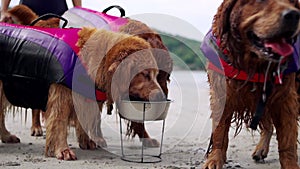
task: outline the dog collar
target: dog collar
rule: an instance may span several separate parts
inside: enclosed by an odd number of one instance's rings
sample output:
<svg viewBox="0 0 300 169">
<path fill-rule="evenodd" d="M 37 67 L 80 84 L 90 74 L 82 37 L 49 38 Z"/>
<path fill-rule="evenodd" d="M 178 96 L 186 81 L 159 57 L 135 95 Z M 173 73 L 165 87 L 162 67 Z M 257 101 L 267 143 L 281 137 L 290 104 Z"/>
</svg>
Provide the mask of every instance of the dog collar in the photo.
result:
<svg viewBox="0 0 300 169">
<path fill-rule="evenodd" d="M 96 88 L 95 93 L 97 103 L 98 102 L 103 102 L 107 100 L 107 97 L 105 92 L 104 92 L 100 89 Z"/>
</svg>

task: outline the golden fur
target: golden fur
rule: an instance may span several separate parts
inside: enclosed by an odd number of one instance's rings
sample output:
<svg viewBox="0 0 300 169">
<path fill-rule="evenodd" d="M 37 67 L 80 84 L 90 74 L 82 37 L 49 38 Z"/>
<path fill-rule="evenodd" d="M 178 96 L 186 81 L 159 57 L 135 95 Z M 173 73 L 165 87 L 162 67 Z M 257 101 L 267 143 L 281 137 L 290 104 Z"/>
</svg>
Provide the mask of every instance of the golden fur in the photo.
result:
<svg viewBox="0 0 300 169">
<path fill-rule="evenodd" d="M 239 70 L 247 72 L 249 76 L 248 80 L 244 81 L 237 80 L 233 78 L 227 78 L 220 74 L 212 70 L 208 70 L 208 74 L 210 86 L 211 104 L 213 129 L 212 138 L 212 149 L 209 153 L 203 168 L 212 169 L 221 169 L 226 161 L 226 154 L 229 140 L 228 137 L 229 130 L 232 120 L 237 123 L 236 135 L 239 132 L 243 123 L 250 124 L 253 116 L 255 114 L 258 102 L 264 94 L 263 87 L 264 83 L 248 81 L 255 73 L 262 73 L 271 77 L 276 70 L 279 63 L 273 60 L 267 72 L 267 66 L 273 58 L 271 58 L 262 52 L 258 48 L 249 37 L 249 33 L 255 34 L 259 40 L 265 41 L 282 37 L 289 39 L 293 38 L 299 31 L 299 24 L 289 25 L 289 27 L 295 26 L 288 33 L 284 31 L 289 28 L 284 25 L 282 19 L 285 10 L 299 13 L 298 1 L 279 0 L 269 1 L 250 1 L 224 0 L 215 15 L 212 30 L 215 37 L 221 40 L 220 49 L 228 51 L 228 59 L 232 66 Z M 293 169 L 298 168 L 297 143 L 298 130 L 297 127 L 297 120 L 299 104 L 297 92 L 295 84 L 295 72 L 282 76 L 283 84 L 274 84 L 266 102 L 263 116 L 260 122 L 260 127 L 265 131 L 254 155 L 265 155 L 262 152 L 267 150 L 261 147 L 266 147 L 265 144 L 269 144 L 267 137 L 272 133 L 272 122 L 276 129 L 278 144 L 279 156 L 281 167 L 285 169 Z"/>
<path fill-rule="evenodd" d="M 142 69 L 144 63 L 156 66 L 149 69 L 144 70 L 135 77 L 130 77 L 130 72 L 128 67 L 121 66 L 124 70 L 120 71 L 126 74 L 128 77 L 122 79 L 124 80 L 131 80 L 129 93 L 138 97 L 143 100 L 148 100 L 150 94 L 161 93 L 160 84 L 165 94 L 168 93 L 166 84 L 169 79 L 169 74 L 172 69 L 172 62 L 166 48 L 163 44 L 159 36 L 145 25 L 137 21 L 131 21 L 129 25 L 133 30 L 144 29 L 148 31 L 149 38 L 144 37 L 150 41 L 156 41 L 156 43 L 151 43 L 151 46 L 142 39 L 137 37 L 133 37 L 128 35 L 96 30 L 91 28 L 84 28 L 80 33 L 80 38 L 77 45 L 82 48 L 80 54 L 88 66 L 90 75 L 95 81 L 99 88 L 104 88 L 109 96 L 120 97 L 121 89 L 124 91 L 129 86 L 124 86 L 119 90 L 114 90 L 113 94 L 110 93 L 110 83 L 109 78 L 113 75 L 115 70 L 124 58 L 130 53 L 144 49 L 148 49 L 131 56 L 130 58 L 138 57 L 132 61 L 129 65 L 134 66 L 136 70 Z M 46 115 L 47 121 L 46 155 L 55 156 L 60 159 L 71 160 L 76 158 L 75 154 L 69 149 L 66 143 L 66 134 L 65 129 L 70 121 L 74 122 L 80 147 L 84 149 L 94 149 L 95 145 L 94 141 L 104 147 L 106 143 L 99 128 L 95 128 L 95 126 L 100 126 L 100 121 L 95 121 L 95 119 L 100 119 L 100 114 L 94 113 L 102 109 L 102 103 L 98 105 L 82 102 L 83 98 L 75 93 L 71 95 L 71 91 L 67 91 L 67 89 L 62 86 L 54 84 L 50 87 L 48 104 L 51 109 L 47 109 Z M 159 144 L 155 139 L 151 139 L 141 123 L 132 122 L 131 128 L 133 133 L 145 138 L 146 146 L 158 146 Z M 20 5 L 15 8 L 14 15 L 17 18 L 21 18 L 19 10 L 27 10 Z M 163 69 L 161 63 L 159 72 L 155 59 L 159 59 L 167 61 Z M 74 102 L 75 110 L 70 102 L 70 95 L 73 96 L 73 102 L 75 96 L 79 98 L 79 102 Z M 114 102 L 113 98 L 109 97 L 107 104 L 110 112 L 111 106 Z M 68 98 L 63 104 L 59 102 L 62 98 L 60 95 L 61 93 Z M 162 52 L 155 52 L 150 47 L 165 50 Z M 84 111 L 90 115 L 77 113 L 78 112 Z M 148 56 L 150 58 L 139 57 L 138 55 Z M 105 72 L 102 76 L 98 76 L 100 72 Z M 88 133 L 93 140 L 90 140 L 86 133 Z M 6 133 L 5 136 L 16 137 Z M 138 61 L 142 63 L 136 64 L 132 64 Z M 27 24 L 31 22 L 27 21 L 22 24 Z M 42 26 L 39 21 L 36 25 Z M 55 24 L 49 27 L 58 27 Z M 156 56 L 153 62 L 153 53 Z M 99 61 L 104 66 L 99 66 Z M 130 82 L 125 83 L 124 81 L 120 84 L 127 84 Z M 99 37 L 102 41 L 99 45 Z M 159 53 L 165 53 L 159 57 Z M 5 130 L 4 120 L 2 124 Z M 119 48 L 123 50 L 119 53 Z M 62 105 L 69 106 L 63 108 Z M 61 120 L 62 117 L 67 120 Z M 157 80 L 160 81 L 158 86 Z M 64 131 L 59 134 L 60 130 Z M 107 57 L 109 56 L 117 56 L 115 57 Z M 123 73 L 120 77 L 124 77 Z M 127 29 L 125 24 L 124 29 Z M 146 59 L 143 62 L 142 58 Z M 99 67 L 99 70 L 95 69 Z"/>
</svg>

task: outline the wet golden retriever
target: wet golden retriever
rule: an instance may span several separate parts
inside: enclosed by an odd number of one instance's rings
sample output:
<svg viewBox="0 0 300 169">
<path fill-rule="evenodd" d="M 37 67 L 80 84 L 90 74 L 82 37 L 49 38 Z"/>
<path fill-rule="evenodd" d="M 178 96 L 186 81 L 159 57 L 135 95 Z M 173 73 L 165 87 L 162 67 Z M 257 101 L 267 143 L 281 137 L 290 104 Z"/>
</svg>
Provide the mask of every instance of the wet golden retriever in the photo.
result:
<svg viewBox="0 0 300 169">
<path fill-rule="evenodd" d="M 158 64 L 159 69 L 159 73 L 157 77 L 158 82 L 163 90 L 166 96 L 168 95 L 168 91 L 167 84 L 173 66 L 172 61 L 167 51 L 167 49 L 162 42 L 161 37 L 146 25 L 138 21 L 131 20 L 119 30 L 122 32 L 138 36 L 146 40 L 150 43 L 151 47 L 159 50 L 152 50 L 155 58 Z M 25 6 L 23 5 L 18 5 L 10 10 L 10 12 L 16 22 L 25 25 L 29 24 L 38 17 L 35 13 Z M 144 127 L 141 123 L 132 122 L 129 129 L 130 130 L 129 134 L 138 135 L 144 141 L 146 146 L 153 147 L 159 146 L 159 142 L 154 139 L 151 139 L 149 135 L 146 131 Z M 33 110 L 32 121 L 32 126 L 31 130 L 32 135 L 41 135 L 42 133 L 40 123 L 39 110 Z M 35 26 L 50 27 L 58 27 L 59 19 L 55 18 L 45 20 L 41 20 L 35 24 Z M 1 141 L 8 142 L 17 142 L 20 140 L 13 135 L 10 136 L 6 135 L 2 138 L 8 138 Z M 96 140 L 98 145 L 102 146 L 106 146 L 105 140 L 101 138 Z M 109 112 L 111 111 L 112 103 L 108 103 Z M 102 133 L 95 133 L 101 137 Z M 5 128 L 4 121 L 2 123 L 3 128 Z M 96 136 L 95 135 L 94 140 Z"/>
<path fill-rule="evenodd" d="M 150 44 L 140 38 L 121 33 L 115 33 L 103 30 L 98 30 L 95 28 L 82 28 L 78 34 L 79 38 L 77 44 L 80 49 L 79 55 L 84 65 L 86 66 L 88 74 L 94 82 L 96 87 L 106 92 L 107 102 L 111 103 L 120 101 L 122 99 L 138 98 L 141 100 L 165 100 L 164 94 L 156 79 L 159 71 L 156 61 L 152 53 Z M 63 84 L 54 83 L 50 85 L 45 115 L 46 117 L 46 139 L 45 154 L 48 156 L 55 156 L 59 159 L 68 160 L 72 160 L 76 159 L 76 155 L 69 147 L 67 143 L 67 137 L 68 125 L 71 120 L 75 123 L 76 133 L 80 147 L 84 149 L 93 149 L 97 146 L 89 137 L 87 133 L 94 133 L 94 129 L 101 119 L 100 112 L 102 109 L 104 102 L 100 102 L 86 101 L 85 97 L 71 90 Z M 1 105 L 4 106 L 7 102 L 4 91 L 2 81 L 0 82 L 1 91 Z M 9 135 L 6 130 L 1 130 L 1 136 Z M 1 111 L 0 115 L 4 115 L 4 111 Z"/>
<path fill-rule="evenodd" d="M 270 137 L 272 124 L 275 126 L 278 143 L 279 156 L 281 167 L 285 169 L 292 169 L 299 168 L 297 150 L 297 138 L 298 134 L 297 123 L 298 111 L 299 105 L 295 79 L 297 68 L 286 67 L 294 64 L 297 60 L 293 56 L 293 49 L 292 44 L 296 39 L 296 37 L 299 32 L 299 17 L 300 17 L 298 1 L 284 0 L 252 0 L 248 1 L 230 0 L 224 0 L 218 9 L 213 21 L 212 32 L 206 36 L 206 44 L 212 45 L 220 58 L 214 59 L 212 54 L 206 53 L 209 60 L 208 73 L 210 86 L 212 118 L 212 127 L 211 148 L 207 155 L 207 159 L 203 167 L 209 169 L 221 169 L 226 161 L 226 154 L 229 140 L 228 135 L 230 126 L 232 122 L 236 122 L 237 126 L 236 135 L 240 131 L 242 124 L 245 123 L 255 130 L 258 124 L 264 132 L 262 138 L 252 158 L 262 158 L 262 152 Z M 202 49 L 205 54 L 205 48 L 203 44 Z"/>
</svg>

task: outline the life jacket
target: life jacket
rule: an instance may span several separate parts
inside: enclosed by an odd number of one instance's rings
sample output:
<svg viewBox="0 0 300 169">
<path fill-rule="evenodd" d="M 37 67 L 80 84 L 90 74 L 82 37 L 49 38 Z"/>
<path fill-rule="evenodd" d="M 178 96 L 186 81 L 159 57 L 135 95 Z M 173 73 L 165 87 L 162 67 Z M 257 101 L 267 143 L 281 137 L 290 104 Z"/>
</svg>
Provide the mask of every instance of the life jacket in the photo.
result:
<svg viewBox="0 0 300 169">
<path fill-rule="evenodd" d="M 26 26 L 12 24 L 0 23 L 0 80 L 2 80 L 5 94 L 7 98 L 12 104 L 20 107 L 46 110 L 46 106 L 48 98 L 48 93 L 50 85 L 54 83 L 61 84 L 89 99 L 102 102 L 106 100 L 106 94 L 100 89 L 98 89 L 87 74 L 85 67 L 78 56 L 79 49 L 76 45 L 78 38 L 78 33 L 83 26 L 89 26 L 112 31 L 118 31 L 120 27 L 127 23 L 128 19 L 109 15 L 105 13 L 92 10 L 80 7 L 73 7 L 66 11 L 62 17 L 68 20 L 67 28 L 46 28 Z"/>
<path fill-rule="evenodd" d="M 105 13 L 96 11 L 89 9 L 81 7 L 73 7 L 66 11 L 62 16 L 64 18 L 69 21 L 68 22 L 66 26 L 67 27 L 69 27 L 80 28 L 84 26 L 89 26 L 101 29 L 110 30 L 115 32 L 119 31 L 119 28 L 124 25 L 128 22 L 127 18 L 112 16 Z M 63 23 L 63 21 L 61 21 L 61 26 Z"/>
<path fill-rule="evenodd" d="M 265 78 L 265 74 L 260 73 L 256 73 L 253 77 L 249 78 L 247 73 L 245 71 L 237 69 L 231 65 L 227 55 L 227 50 L 223 51 L 219 49 L 220 42 L 212 33 L 211 29 L 206 35 L 202 43 L 200 48 L 205 57 L 208 59 L 208 65 L 207 69 L 215 71 L 221 74 L 226 76 L 227 78 L 232 79 L 247 81 L 253 82 L 264 83 L 264 86 L 268 85 L 270 87 L 266 88 L 264 87 L 262 96 L 259 100 L 257 105 L 255 114 L 252 119 L 250 126 L 253 130 L 256 130 L 264 111 L 266 100 L 271 92 L 272 88 L 270 84 L 268 79 Z M 293 45 L 294 50 L 293 54 L 287 57 L 282 65 L 280 65 L 280 70 L 279 75 L 275 76 L 275 81 L 270 82 L 273 83 L 281 83 L 281 79 L 284 74 L 288 74 L 294 72 L 299 73 L 299 60 L 300 40 L 300 36 L 298 36 L 296 41 Z"/>
<path fill-rule="evenodd" d="M 0 79 L 3 83 L 3 88 L 8 101 L 14 105 L 26 108 L 40 109 L 45 110 L 48 98 L 48 93 L 50 85 L 54 83 L 61 84 L 90 99 L 101 101 L 105 101 L 106 97 L 105 93 L 98 90 L 95 91 L 95 85 L 87 74 L 86 70 L 79 57 L 78 56 L 79 49 L 76 45 L 78 38 L 78 33 L 81 29 L 75 28 L 64 29 L 58 28 L 45 28 L 2 23 L 0 23 Z"/>
<path fill-rule="evenodd" d="M 220 43 L 212 33 L 212 30 L 209 30 L 209 31 L 204 38 L 200 48 L 205 57 L 208 59 L 208 69 L 211 69 L 224 75 L 231 79 L 243 80 L 245 81 L 247 80 L 253 82 L 257 82 L 264 83 L 265 81 L 265 75 L 263 74 L 256 73 L 253 77 L 249 79 L 247 72 L 243 71 L 244 70 L 239 70 L 233 67 L 228 60 L 227 54 L 226 51 L 221 51 L 219 48 L 219 43 Z M 300 40 L 300 36 L 298 36 L 296 41 L 293 45 L 294 51 L 292 55 L 293 56 L 289 56 L 284 65 L 288 65 L 286 66 L 282 66 L 281 69 L 281 73 L 279 76 L 290 73 L 298 71 L 300 66 L 299 60 Z M 279 80 L 277 78 L 276 83 L 279 83 Z"/>
</svg>

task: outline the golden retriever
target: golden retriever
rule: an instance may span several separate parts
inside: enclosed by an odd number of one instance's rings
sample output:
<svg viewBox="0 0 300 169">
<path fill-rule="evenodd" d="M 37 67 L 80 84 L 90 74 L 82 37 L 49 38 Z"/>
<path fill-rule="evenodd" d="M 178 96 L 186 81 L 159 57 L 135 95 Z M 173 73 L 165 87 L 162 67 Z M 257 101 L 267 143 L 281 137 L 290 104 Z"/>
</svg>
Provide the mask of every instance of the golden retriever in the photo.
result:
<svg viewBox="0 0 300 169">
<path fill-rule="evenodd" d="M 243 123 L 255 130 L 258 124 L 265 132 L 262 136 L 262 139 L 253 155 L 253 158 L 261 158 L 263 148 L 262 144 L 268 144 L 268 134 L 272 133 L 272 123 L 275 127 L 277 136 L 280 163 L 282 168 L 287 169 L 292 169 L 299 168 L 297 152 L 297 139 L 298 133 L 297 124 L 299 103 L 295 81 L 297 68 L 293 67 L 297 61 L 293 56 L 293 48 L 292 44 L 296 39 L 296 37 L 299 32 L 299 17 L 300 17 L 298 1 L 283 0 L 263 1 L 250 1 L 224 0 L 218 9 L 217 14 L 215 15 L 211 32 L 207 36 L 201 48 L 210 62 L 207 70 L 210 86 L 211 104 L 212 116 L 212 127 L 211 148 L 208 153 L 206 161 L 202 168 L 215 169 L 221 169 L 226 161 L 226 154 L 229 140 L 228 135 L 229 129 L 232 122 L 236 122 L 237 127 L 235 135 L 239 132 Z M 207 45 L 214 49 L 217 54 L 213 54 L 207 51 Z"/>
<path fill-rule="evenodd" d="M 133 35 L 138 36 L 144 39 L 149 43 L 153 49 L 154 56 L 158 64 L 159 69 L 159 73 L 157 79 L 166 96 L 168 95 L 168 91 L 167 82 L 169 82 L 169 78 L 173 67 L 173 63 L 168 51 L 167 47 L 163 44 L 162 40 L 159 35 L 145 24 L 136 20 L 128 19 L 128 23 L 122 26 L 119 31 L 125 33 Z M 18 5 L 9 10 L 9 12 L 12 16 L 13 20 L 17 23 L 24 25 L 28 25 L 37 20 L 38 16 L 30 9 L 24 5 Z M 140 123 L 134 122 L 130 122 L 128 130 L 129 128 L 128 134 L 133 136 L 137 135 L 145 142 L 145 146 L 150 147 L 155 147 L 159 146 L 159 142 L 156 140 L 151 138 L 145 129 L 144 125 Z M 34 109 L 32 113 L 32 120 L 31 135 L 36 136 L 42 136 L 42 131 L 40 123 L 40 115 L 39 110 Z M 59 27 L 59 18 L 49 18 L 45 20 L 39 20 L 33 25 L 44 27 Z M 103 140 L 97 144 L 102 147 L 105 147 L 106 145 L 105 141 Z M 107 105 L 109 114 L 112 110 L 112 104 Z"/>
<path fill-rule="evenodd" d="M 153 50 L 151 52 L 153 53 L 157 63 L 159 62 L 158 66 L 159 70 L 158 74 L 157 79 L 163 91 L 166 96 L 168 94 L 167 83 L 169 80 L 170 73 L 172 70 L 172 61 L 167 51 L 167 48 L 163 44 L 158 34 L 157 34 L 146 25 L 142 23 L 137 21 L 132 20 L 122 27 L 122 32 L 127 33 L 135 34 L 139 36 L 143 37 L 148 40 L 152 48 L 163 49 L 165 52 Z M 24 24 L 28 24 L 32 22 L 32 20 L 38 17 L 31 11 L 26 10 L 22 5 L 20 5 L 13 8 L 10 12 L 18 19 L 17 22 Z M 146 145 L 151 147 L 154 146 L 159 146 L 159 144 L 155 139 L 151 139 L 147 132 L 144 130 L 144 126 L 140 123 L 132 122 L 130 129 L 133 135 L 137 134 L 140 138 L 144 137 L 143 141 L 145 141 Z M 105 146 L 106 144 L 105 140 L 104 140 L 100 129 L 90 129 L 94 131 L 90 132 L 90 133 L 94 141 L 95 141 L 102 146 Z M 86 149 L 84 148 L 89 148 L 93 149 L 95 144 L 86 137 L 79 137 L 80 147 Z M 1 132 L 3 140 L 7 142 L 17 142 L 20 140 L 13 135 L 10 135 L 9 132 Z M 46 27 L 57 27 L 57 23 L 58 23 L 56 19 L 52 19 L 50 24 L 45 21 L 40 21 L 35 25 Z M 75 159 L 73 152 L 65 151 L 68 153 L 63 153 L 60 151 L 63 155 L 56 153 L 60 150 L 56 150 L 55 154 L 56 154 L 58 158 L 69 159 Z M 143 89 L 144 92 L 137 93 L 133 90 L 129 92 L 139 95 L 143 93 L 143 97 L 138 96 L 138 99 L 147 100 L 149 96 L 146 96 L 151 88 L 151 87 L 147 90 Z M 33 115 L 33 121 L 38 125 L 33 126 L 34 129 L 40 127 L 38 113 L 37 111 L 36 115 Z M 76 117 L 75 120 L 75 124 L 76 128 L 80 128 L 75 131 L 82 131 L 82 128 L 78 122 Z M 108 106 L 106 107 L 110 108 L 113 101 L 109 99 L 107 102 Z M 138 83 L 142 84 L 145 79 L 139 77 Z M 32 19 L 19 19 L 23 17 L 21 16 L 27 16 L 31 13 L 30 17 L 26 17 Z M 3 129 L 7 131 L 4 124 L 4 119 L 1 124 Z M 51 121 L 46 124 L 52 124 L 53 122 Z M 48 154 L 53 155 L 52 151 Z M 51 148 L 46 151 L 50 152 Z M 147 77 L 151 74 L 147 73 Z M 24 15 L 24 8 L 26 14 Z M 149 84 L 143 84 L 147 86 Z M 138 77 L 134 78 L 137 79 Z M 22 20 L 22 22 L 19 21 Z M 52 91 L 52 89 L 49 90 Z"/>
<path fill-rule="evenodd" d="M 103 30 L 98 30 L 94 28 L 84 28 L 78 32 L 79 39 L 77 44 L 80 49 L 79 55 L 84 66 L 86 66 L 88 74 L 94 82 L 96 87 L 106 92 L 107 98 L 107 102 L 111 103 L 123 99 L 130 99 L 130 97 L 138 98 L 141 100 L 164 100 L 165 96 L 156 79 L 159 71 L 157 64 L 151 50 L 150 44 L 140 38 L 120 33 L 115 33 Z M 98 124 L 100 117 L 99 110 L 101 111 L 104 102 L 98 102 L 98 107 L 95 109 L 90 105 L 96 102 L 86 102 L 85 98 L 69 89 L 66 85 L 58 83 L 52 83 L 49 88 L 46 110 L 46 155 L 55 156 L 59 159 L 70 160 L 76 159 L 75 155 L 69 148 L 67 142 L 67 135 L 68 123 L 72 118 L 75 123 L 76 132 L 81 149 L 95 149 L 95 143 L 88 137 L 87 133 L 93 130 L 94 125 L 88 126 L 84 126 L 87 131 L 84 131 L 81 125 Z M 1 105 L 7 103 L 5 96 L 5 88 L 2 82 L 9 84 L 13 81 L 8 81 L 4 78 L 0 82 L 2 99 Z M 77 115 L 80 120 L 85 119 L 81 124 L 78 122 Z M 4 48 L 0 50 L 6 51 Z M 1 114 L 5 114 L 2 110 Z M 3 135 L 3 130 L 0 134 Z"/>
</svg>

